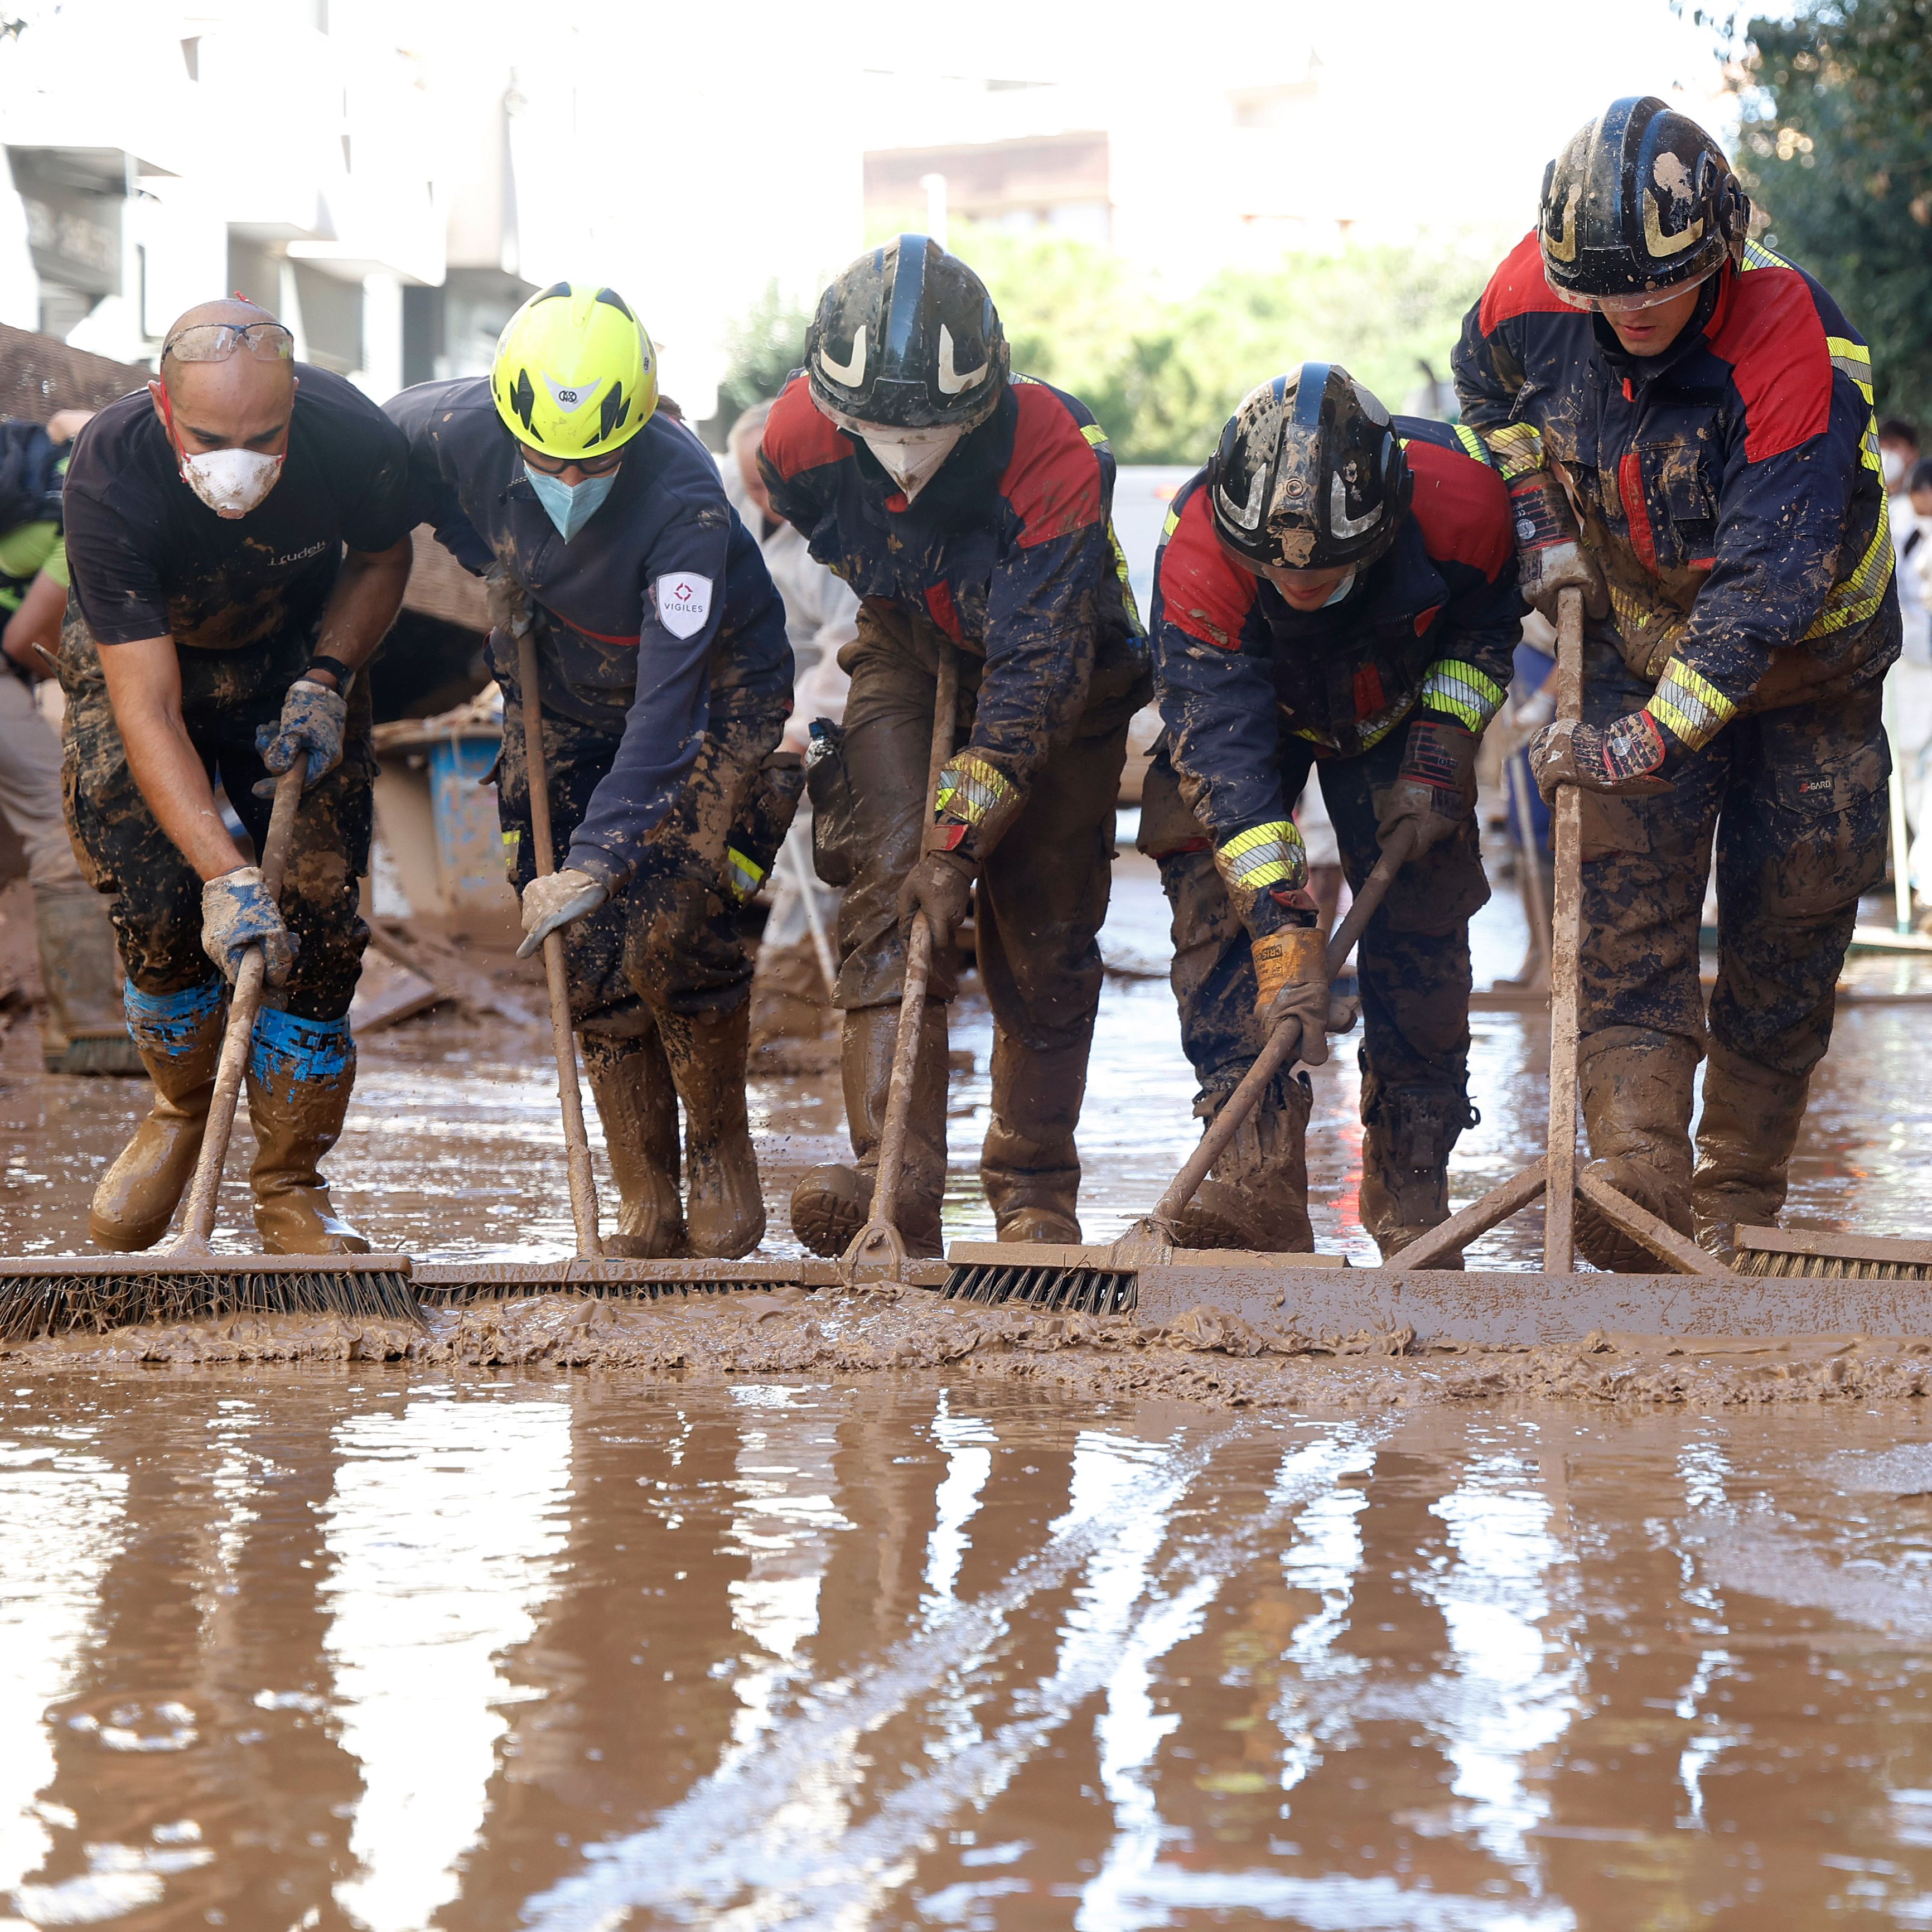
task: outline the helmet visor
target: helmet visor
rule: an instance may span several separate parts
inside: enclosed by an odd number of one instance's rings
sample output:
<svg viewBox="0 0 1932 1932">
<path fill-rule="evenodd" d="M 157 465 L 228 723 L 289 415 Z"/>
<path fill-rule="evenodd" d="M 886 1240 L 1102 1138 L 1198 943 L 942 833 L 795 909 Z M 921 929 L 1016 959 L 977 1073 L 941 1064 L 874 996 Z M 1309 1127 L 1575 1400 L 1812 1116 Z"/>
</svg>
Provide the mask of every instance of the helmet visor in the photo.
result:
<svg viewBox="0 0 1932 1932">
<path fill-rule="evenodd" d="M 1580 310 L 1614 316 L 1635 314 L 1674 302 L 1690 291 L 1700 288 L 1710 278 L 1708 274 L 1658 290 L 1623 294 L 1600 296 L 1586 294 L 1552 285 L 1552 291 L 1564 304 Z"/>
</svg>

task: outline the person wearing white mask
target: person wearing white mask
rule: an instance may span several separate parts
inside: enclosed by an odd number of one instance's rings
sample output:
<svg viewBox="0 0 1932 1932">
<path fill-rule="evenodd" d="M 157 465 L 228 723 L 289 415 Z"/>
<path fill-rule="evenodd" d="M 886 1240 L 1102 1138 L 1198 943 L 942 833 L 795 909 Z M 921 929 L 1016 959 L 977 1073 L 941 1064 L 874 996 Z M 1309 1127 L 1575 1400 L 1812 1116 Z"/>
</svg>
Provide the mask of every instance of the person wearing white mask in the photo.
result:
<svg viewBox="0 0 1932 1932">
<path fill-rule="evenodd" d="M 91 884 L 118 896 L 115 914 L 130 1030 L 158 1091 L 153 1109 L 96 1189 L 89 1234 L 110 1251 L 147 1249 L 164 1234 L 194 1168 L 214 1081 L 225 989 L 251 945 L 264 949 L 270 990 L 248 1060 L 249 1104 L 260 1149 L 251 1172 L 257 1228 L 269 1252 L 366 1252 L 369 1244 L 335 1213 L 316 1164 L 339 1136 L 355 1076 L 347 1014 L 369 934 L 358 914 L 358 879 L 368 865 L 374 767 L 367 682 L 356 676 L 395 619 L 410 572 L 406 442 L 379 408 L 340 376 L 296 362 L 291 332 L 260 308 L 238 298 L 203 304 L 183 315 L 165 338 L 158 380 L 98 412 L 76 441 L 64 494 L 67 556 L 76 592 L 60 639 L 70 826 Z M 279 908 L 216 804 L 218 784 L 260 853 L 277 776 L 304 759 L 304 790 Z"/>
<path fill-rule="evenodd" d="M 1010 370 L 1008 346 L 988 290 L 968 266 L 926 236 L 906 233 L 858 258 L 824 292 L 808 337 L 805 364 L 772 406 L 759 458 L 772 504 L 860 598 L 856 640 L 839 653 L 852 678 L 841 734 L 827 730 L 808 756 L 819 875 L 846 887 L 837 922 L 843 1078 L 855 1160 L 813 1169 L 793 1192 L 792 1228 L 814 1252 L 839 1252 L 867 1218 L 878 1159 L 911 919 L 922 912 L 937 945 L 914 1088 L 898 1231 L 916 1252 L 938 1251 L 945 1175 L 946 1050 L 943 1010 L 957 984 L 956 934 L 971 910 L 978 966 L 993 1015 L 991 1113 L 980 1170 L 1001 1241 L 1077 1243 L 1079 1163 L 1074 1142 L 1102 970 L 1096 937 L 1108 900 L 1113 823 L 1129 721 L 1151 690 L 1146 645 L 1110 524 L 1114 466 L 1102 429 L 1078 399 Z M 928 764 L 939 668 L 950 644 L 960 667 L 953 751 L 928 810 Z"/>
</svg>

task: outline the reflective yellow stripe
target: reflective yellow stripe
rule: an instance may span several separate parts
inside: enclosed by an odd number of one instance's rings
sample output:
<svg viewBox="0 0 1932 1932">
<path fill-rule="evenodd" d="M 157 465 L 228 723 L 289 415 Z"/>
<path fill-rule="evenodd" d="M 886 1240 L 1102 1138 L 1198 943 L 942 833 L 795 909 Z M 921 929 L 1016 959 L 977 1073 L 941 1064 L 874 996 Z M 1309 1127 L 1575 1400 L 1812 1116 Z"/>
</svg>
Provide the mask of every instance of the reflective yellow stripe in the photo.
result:
<svg viewBox="0 0 1932 1932">
<path fill-rule="evenodd" d="M 1306 878 L 1306 853 L 1298 830 L 1291 820 L 1268 822 L 1236 834 L 1216 850 L 1216 864 L 1231 886 L 1254 892 L 1282 883 L 1299 887 Z"/>
<path fill-rule="evenodd" d="M 727 884 L 732 893 L 741 903 L 747 901 L 758 890 L 766 875 L 764 869 L 736 848 L 727 847 Z"/>
<path fill-rule="evenodd" d="M 1454 426 L 1456 435 L 1466 452 L 1474 459 L 1487 464 L 1489 455 L 1480 440 L 1468 425 L 1459 423 Z"/>
<path fill-rule="evenodd" d="M 1419 697 L 1421 704 L 1456 717 L 1471 731 L 1480 734 L 1504 703 L 1505 691 L 1474 666 L 1458 661 L 1442 659 L 1430 667 Z"/>
<path fill-rule="evenodd" d="M 1874 536 L 1854 572 L 1834 589 L 1803 640 L 1812 640 L 1870 619 L 1879 609 L 1893 572 L 1894 560 L 1888 515 L 1880 515 Z"/>
<path fill-rule="evenodd" d="M 1532 424 L 1516 422 L 1482 434 L 1482 438 L 1493 455 L 1496 466 L 1506 481 L 1544 466 L 1545 453 L 1540 430 Z"/>
<path fill-rule="evenodd" d="M 1747 240 L 1741 269 L 1746 272 L 1764 268 L 1788 268 L 1793 266 L 1784 259 L 1757 242 Z"/>
<path fill-rule="evenodd" d="M 1696 749 L 1706 744 L 1736 714 L 1737 706 L 1695 670 L 1673 658 L 1666 666 L 1654 695 L 1646 708 L 1654 718 L 1667 727 L 1688 748 Z"/>
<path fill-rule="evenodd" d="M 982 758 L 968 753 L 948 763 L 942 770 L 935 795 L 935 811 L 973 826 L 980 825 L 992 810 L 1012 794 L 1013 788 L 1003 774 Z"/>
<path fill-rule="evenodd" d="M 1104 445 L 1107 441 L 1106 433 L 1098 424 L 1090 424 L 1082 426 L 1082 432 L 1085 440 L 1093 446 L 1098 447 Z"/>
<path fill-rule="evenodd" d="M 1178 513 L 1171 508 L 1168 512 L 1164 521 L 1162 534 L 1163 541 L 1172 536 L 1178 524 Z"/>
<path fill-rule="evenodd" d="M 1117 575 L 1121 586 L 1123 601 L 1128 616 L 1136 633 L 1144 634 L 1144 627 L 1138 608 L 1138 603 L 1132 589 L 1130 564 L 1110 520 L 1108 527 L 1108 539 L 1112 550 Z"/>
<path fill-rule="evenodd" d="M 1827 337 L 1827 348 L 1834 367 L 1851 378 L 1858 386 L 1864 399 L 1869 404 L 1874 401 L 1870 355 L 1866 346 L 1849 338 Z"/>
</svg>

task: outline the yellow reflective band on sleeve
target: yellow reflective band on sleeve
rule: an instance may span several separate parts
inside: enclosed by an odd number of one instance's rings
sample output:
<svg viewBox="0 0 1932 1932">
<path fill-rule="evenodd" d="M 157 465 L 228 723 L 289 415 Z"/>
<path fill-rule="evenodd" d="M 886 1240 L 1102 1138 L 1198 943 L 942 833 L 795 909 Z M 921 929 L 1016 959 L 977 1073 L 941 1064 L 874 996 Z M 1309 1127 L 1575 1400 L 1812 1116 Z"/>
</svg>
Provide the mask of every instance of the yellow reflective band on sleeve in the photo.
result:
<svg viewBox="0 0 1932 1932">
<path fill-rule="evenodd" d="M 1489 454 L 1481 440 L 1468 425 L 1459 423 L 1454 426 L 1457 439 L 1466 452 L 1474 459 L 1488 466 Z"/>
<path fill-rule="evenodd" d="M 1533 424 L 1517 422 L 1482 434 L 1482 438 L 1492 455 L 1497 467 L 1507 482 L 1544 466 L 1545 454 L 1540 431 Z"/>
<path fill-rule="evenodd" d="M 1130 566 L 1109 520 L 1108 533 L 1126 611 L 1137 635 L 1144 636 L 1144 628 L 1132 585 Z"/>
<path fill-rule="evenodd" d="M 1500 709 L 1506 695 L 1505 690 L 1474 666 L 1454 660 L 1441 660 L 1430 667 L 1421 688 L 1419 701 L 1424 706 L 1454 716 L 1471 731 L 1480 734 Z"/>
<path fill-rule="evenodd" d="M 1163 524 L 1162 536 L 1163 542 L 1171 537 L 1178 527 L 1179 518 L 1178 512 L 1170 508 L 1166 514 Z"/>
<path fill-rule="evenodd" d="M 1082 425 L 1082 435 L 1091 446 L 1099 447 L 1106 444 L 1107 438 L 1106 431 L 1096 423 Z"/>
<path fill-rule="evenodd" d="M 730 894 L 740 903 L 748 902 L 761 886 L 766 876 L 765 870 L 734 847 L 728 847 L 726 858 L 726 882 Z"/>
<path fill-rule="evenodd" d="M 1695 670 L 1673 658 L 1666 664 L 1658 687 L 1646 708 L 1652 717 L 1668 728 L 1687 748 L 1695 750 L 1706 744 L 1736 713 L 1737 706 Z"/>
<path fill-rule="evenodd" d="M 969 753 L 952 760 L 942 770 L 935 794 L 935 814 L 950 817 L 972 826 L 979 826 L 991 811 L 1013 794 L 1013 787 L 1004 776 L 986 760 Z"/>
<path fill-rule="evenodd" d="M 1834 368 L 1850 377 L 1857 386 L 1868 404 L 1874 400 L 1871 362 L 1868 348 L 1849 338 L 1827 337 L 1827 346 Z"/>
<path fill-rule="evenodd" d="M 1306 882 L 1306 854 L 1298 830 L 1292 820 L 1270 821 L 1236 834 L 1215 850 L 1216 863 L 1232 888 L 1254 893 L 1283 884 L 1298 889 Z"/>
<path fill-rule="evenodd" d="M 1744 272 L 1766 268 L 1788 268 L 1792 266 L 1784 258 L 1757 242 L 1747 240 L 1741 268 Z"/>
<path fill-rule="evenodd" d="M 1808 641 L 1869 620 L 1879 610 L 1894 571 L 1894 559 L 1888 514 L 1880 514 L 1873 538 L 1852 574 L 1834 587 L 1803 640 Z"/>
<path fill-rule="evenodd" d="M 514 880 L 517 870 L 520 844 L 520 831 L 514 829 L 504 830 L 501 834 L 503 856 L 506 875 Z"/>
</svg>

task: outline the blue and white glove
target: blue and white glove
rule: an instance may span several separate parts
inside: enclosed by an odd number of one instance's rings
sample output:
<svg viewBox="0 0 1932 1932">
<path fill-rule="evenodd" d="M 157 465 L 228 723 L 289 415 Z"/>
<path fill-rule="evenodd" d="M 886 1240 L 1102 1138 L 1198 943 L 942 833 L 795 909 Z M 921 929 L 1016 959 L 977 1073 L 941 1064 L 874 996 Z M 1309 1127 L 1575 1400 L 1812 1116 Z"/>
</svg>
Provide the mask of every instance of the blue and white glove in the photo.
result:
<svg viewBox="0 0 1932 1932">
<path fill-rule="evenodd" d="M 278 988 L 286 982 L 299 944 L 297 938 L 287 929 L 256 866 L 243 866 L 203 883 L 202 946 L 231 986 L 235 983 L 242 962 L 250 946 L 260 944 L 264 951 L 268 985 Z"/>
<path fill-rule="evenodd" d="M 342 692 L 304 679 L 295 682 L 286 692 L 279 724 L 260 727 L 256 735 L 256 748 L 270 772 L 286 773 L 298 756 L 305 752 L 308 760 L 303 788 L 306 791 L 341 761 L 346 718 L 346 700 Z M 272 778 L 258 782 L 254 788 L 256 796 L 272 797 L 276 788 Z"/>
</svg>

